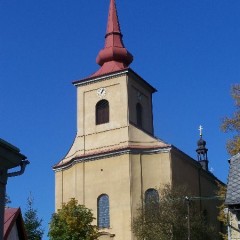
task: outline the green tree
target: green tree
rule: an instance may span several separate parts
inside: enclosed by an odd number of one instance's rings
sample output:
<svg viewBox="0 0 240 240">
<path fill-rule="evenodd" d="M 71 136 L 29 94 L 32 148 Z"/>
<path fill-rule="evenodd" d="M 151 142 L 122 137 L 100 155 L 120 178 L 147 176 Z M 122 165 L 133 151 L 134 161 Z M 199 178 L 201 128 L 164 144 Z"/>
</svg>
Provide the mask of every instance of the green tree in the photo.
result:
<svg viewBox="0 0 240 240">
<path fill-rule="evenodd" d="M 226 211 L 226 205 L 224 203 L 226 195 L 226 191 L 227 191 L 226 185 L 223 185 L 218 182 L 217 181 L 218 187 L 217 196 L 218 196 L 220 201 L 222 201 L 221 205 L 219 207 L 218 205 L 219 212 L 218 219 L 225 227 L 225 232 L 223 228 L 223 232 L 220 232 L 220 236 L 221 235 L 223 240 L 228 240 L 228 234 L 226 232 L 228 231 L 226 231 L 228 223 L 228 217 Z"/>
<path fill-rule="evenodd" d="M 37 215 L 37 210 L 33 208 L 34 199 L 33 198 L 30 193 L 30 195 L 27 200 L 27 207 L 23 217 L 24 219 L 25 227 L 28 239 L 29 240 L 41 240 L 44 233 L 44 231 L 42 228 L 42 219 L 39 219 Z"/>
<path fill-rule="evenodd" d="M 222 130 L 225 132 L 231 132 L 233 133 L 233 137 L 227 141 L 227 149 L 230 155 L 234 155 L 240 152 L 240 84 L 234 84 L 232 88 L 232 96 L 235 101 L 236 110 L 231 118 L 227 117 L 224 118 L 222 125 Z"/>
<path fill-rule="evenodd" d="M 95 240 L 99 236 L 97 227 L 94 225 L 92 225 L 92 221 L 95 219 L 91 211 L 83 205 L 79 205 L 77 201 L 73 197 L 68 203 L 64 203 L 61 210 L 60 208 L 57 213 L 53 214 L 51 219 L 49 232 L 48 235 L 50 240 Z"/>
<path fill-rule="evenodd" d="M 147 240 L 187 240 L 189 235 L 195 240 L 208 240 L 217 239 L 218 233 L 214 231 L 214 228 L 207 224 L 204 215 L 200 211 L 199 205 L 197 202 L 191 201 L 191 197 L 187 197 L 187 192 L 185 188 L 179 187 L 174 189 L 167 185 L 160 189 L 159 192 L 161 197 L 159 201 L 153 201 L 147 202 L 144 206 L 139 208 L 137 212 L 137 216 L 134 218 L 132 230 L 138 240 L 146 239 Z"/>
</svg>

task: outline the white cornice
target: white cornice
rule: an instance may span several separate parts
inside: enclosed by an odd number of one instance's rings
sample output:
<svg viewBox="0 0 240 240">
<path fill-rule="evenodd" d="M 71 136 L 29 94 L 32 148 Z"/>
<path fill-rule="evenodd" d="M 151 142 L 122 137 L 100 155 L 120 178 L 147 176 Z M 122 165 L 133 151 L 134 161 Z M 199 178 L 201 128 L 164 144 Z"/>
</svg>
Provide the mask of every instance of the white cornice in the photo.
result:
<svg viewBox="0 0 240 240">
<path fill-rule="evenodd" d="M 110 74 L 112 73 L 110 73 L 107 75 L 102 76 L 91 79 L 91 78 L 85 80 L 84 78 L 82 81 L 77 81 L 73 83 L 76 86 L 81 86 L 90 84 L 96 82 L 105 80 L 118 76 L 122 75 L 126 73 L 128 73 L 129 70 L 127 69 L 128 70 L 124 70 L 120 72 L 114 73 Z"/>
<path fill-rule="evenodd" d="M 168 153 L 171 149 L 171 147 L 163 147 L 165 148 L 147 149 L 127 149 L 119 150 L 112 152 L 110 152 L 102 153 L 90 156 L 76 158 L 75 160 L 71 161 L 70 161 L 63 166 L 55 167 L 57 168 L 53 169 L 56 173 L 57 172 L 71 168 L 74 165 L 81 162 L 86 162 L 98 160 L 105 158 L 108 158 L 117 156 L 125 154 L 149 154 L 164 153 Z"/>
</svg>

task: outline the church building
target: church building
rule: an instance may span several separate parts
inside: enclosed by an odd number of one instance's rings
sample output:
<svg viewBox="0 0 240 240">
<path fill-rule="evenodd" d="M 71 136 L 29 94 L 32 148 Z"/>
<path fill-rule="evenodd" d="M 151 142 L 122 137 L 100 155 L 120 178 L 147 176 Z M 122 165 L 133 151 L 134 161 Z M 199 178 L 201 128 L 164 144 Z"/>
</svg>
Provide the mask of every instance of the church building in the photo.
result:
<svg viewBox="0 0 240 240">
<path fill-rule="evenodd" d="M 131 230 L 132 222 L 138 207 L 150 196 L 158 195 L 158 189 L 166 184 L 177 185 L 186 185 L 190 192 L 200 197 L 214 195 L 217 188 L 216 178 L 208 169 L 206 142 L 202 138 L 202 133 L 198 144 L 197 153 L 198 159 L 194 160 L 176 147 L 160 140 L 154 136 L 152 96 L 156 89 L 129 67 L 134 58 L 124 45 L 116 8 L 115 0 L 110 0 L 110 4 L 104 48 L 99 52 L 96 60 L 100 67 L 94 74 L 73 83 L 77 91 L 77 134 L 69 151 L 63 159 L 53 167 L 55 174 L 55 209 L 61 208 L 63 202 L 67 202 L 72 198 L 76 198 L 80 204 L 84 204 L 88 208 L 92 210 L 96 218 L 95 224 L 99 227 L 101 234 L 99 239 L 134 240 L 135 238 Z M 207 220 L 218 228 L 217 215 L 217 200 L 211 201 L 200 201 L 201 209 L 206 212 Z"/>
</svg>

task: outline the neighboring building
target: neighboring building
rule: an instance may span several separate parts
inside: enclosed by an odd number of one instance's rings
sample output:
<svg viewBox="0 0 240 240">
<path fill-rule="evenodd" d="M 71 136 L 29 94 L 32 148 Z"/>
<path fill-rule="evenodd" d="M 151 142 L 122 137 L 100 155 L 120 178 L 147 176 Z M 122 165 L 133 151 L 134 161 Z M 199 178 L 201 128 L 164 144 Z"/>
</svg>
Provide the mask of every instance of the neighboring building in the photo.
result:
<svg viewBox="0 0 240 240">
<path fill-rule="evenodd" d="M 27 236 L 26 233 L 22 216 L 20 208 L 5 208 L 4 221 L 4 240 L 27 240 Z"/>
<path fill-rule="evenodd" d="M 23 154 L 20 153 L 20 149 L 19 149 L 11 144 L 0 138 L 0 191 L 0 239 L 4 239 L 3 238 L 4 216 L 5 208 L 6 185 L 9 177 L 13 177 L 22 175 L 24 173 L 26 166 L 30 163 Z M 20 170 L 16 171 L 14 171 L 16 167 L 20 167 Z"/>
<path fill-rule="evenodd" d="M 228 209 L 228 221 L 229 225 L 228 230 L 229 239 L 233 240 L 237 239 L 239 240 L 240 238 L 240 153 L 237 154 L 230 159 L 230 167 L 228 179 L 227 190 L 226 198 L 225 203 L 227 205 Z"/>
<path fill-rule="evenodd" d="M 153 118 L 152 95 L 157 90 L 132 70 L 129 66 L 133 58 L 123 44 L 116 8 L 115 1 L 111 0 L 110 4 L 107 28 L 105 39 L 105 47 L 98 53 L 97 62 L 101 67 L 98 71 L 85 79 L 73 82 L 77 89 L 77 134 L 72 146 L 66 156 L 57 164 L 53 168 L 55 172 L 55 199 L 56 209 L 61 208 L 63 202 L 67 202 L 71 198 L 76 198 L 82 204 L 91 209 L 96 217 L 96 223 L 103 233 L 100 239 L 129 240 L 135 239 L 130 228 L 138 206 L 151 196 L 159 197 L 157 189 L 165 184 L 180 185 L 186 185 L 191 193 L 199 197 L 215 195 L 217 189 L 216 178 L 208 169 L 206 142 L 200 137 L 197 151 L 199 162 L 193 159 L 174 146 L 158 139 L 154 135 Z M 206 214 L 206 219 L 218 229 L 220 225 L 216 220 L 218 212 L 216 207 L 217 200 L 208 201 L 200 200 L 199 205 Z"/>
</svg>

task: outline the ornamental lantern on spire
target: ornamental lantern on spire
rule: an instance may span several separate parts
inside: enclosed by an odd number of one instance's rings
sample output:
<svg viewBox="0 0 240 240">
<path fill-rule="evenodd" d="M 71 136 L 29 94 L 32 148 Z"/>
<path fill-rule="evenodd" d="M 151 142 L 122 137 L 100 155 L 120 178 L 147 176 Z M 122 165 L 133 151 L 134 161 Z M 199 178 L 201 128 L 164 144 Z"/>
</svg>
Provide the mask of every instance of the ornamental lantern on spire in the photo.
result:
<svg viewBox="0 0 240 240">
<path fill-rule="evenodd" d="M 206 141 L 203 139 L 202 134 L 203 127 L 200 125 L 199 129 L 200 133 L 200 138 L 197 143 L 198 147 L 196 150 L 198 159 L 198 161 L 201 165 L 204 170 L 208 171 L 208 161 L 209 163 L 207 155 L 208 149 L 206 147 Z"/>
</svg>

